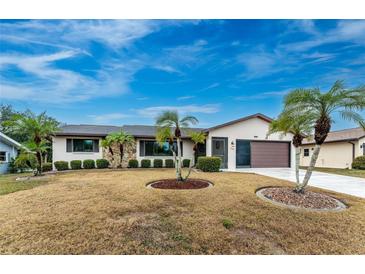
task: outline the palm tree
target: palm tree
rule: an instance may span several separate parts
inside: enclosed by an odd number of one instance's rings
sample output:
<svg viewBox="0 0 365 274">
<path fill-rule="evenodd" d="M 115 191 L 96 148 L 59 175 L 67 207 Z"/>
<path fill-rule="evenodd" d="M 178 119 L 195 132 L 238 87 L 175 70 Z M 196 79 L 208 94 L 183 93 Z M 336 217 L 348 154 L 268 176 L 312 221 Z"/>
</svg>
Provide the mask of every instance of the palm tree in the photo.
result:
<svg viewBox="0 0 365 274">
<path fill-rule="evenodd" d="M 13 132 L 21 132 L 28 136 L 28 145 L 30 150 L 34 152 L 37 160 L 37 164 L 36 171 L 35 175 L 42 175 L 43 154 L 49 149 L 49 145 L 52 141 L 52 137 L 57 130 L 59 123 L 55 120 L 46 115 L 46 113 L 44 112 L 38 115 L 35 114 L 30 111 L 28 111 L 23 114 L 18 114 L 14 115 L 11 119 L 5 122 L 6 126 L 9 126 Z"/>
<path fill-rule="evenodd" d="M 111 139 L 114 140 L 114 143 L 118 144 L 119 148 L 120 158 L 120 167 L 122 167 L 122 163 L 124 154 L 124 147 L 134 144 L 134 137 L 126 132 L 122 130 L 120 132 L 112 133 L 111 135 Z"/>
<path fill-rule="evenodd" d="M 109 152 L 111 156 L 111 161 L 114 162 L 114 155 L 113 146 L 115 142 L 113 138 L 111 137 L 113 136 L 107 135 L 109 136 L 105 136 L 107 137 L 101 141 L 101 146 L 104 148 L 108 149 Z"/>
<path fill-rule="evenodd" d="M 303 192 L 309 181 L 316 163 L 321 147 L 330 131 L 333 120 L 333 114 L 337 112 L 343 119 L 355 121 L 360 124 L 364 124 L 364 118 L 358 113 L 365 108 L 365 86 L 361 86 L 353 89 L 345 89 L 342 81 L 336 81 L 329 91 L 322 93 L 318 88 L 312 89 L 298 89 L 291 92 L 285 97 L 285 111 L 289 112 L 294 112 L 299 109 L 305 113 L 311 113 L 316 119 L 314 128 L 315 130 L 314 134 L 315 146 L 311 159 L 310 164 L 307 169 L 303 182 L 298 189 L 298 191 Z"/>
<path fill-rule="evenodd" d="M 269 134 L 277 133 L 279 132 L 285 135 L 289 133 L 293 134 L 292 142 L 295 148 L 296 154 L 296 161 L 295 166 L 296 180 L 297 186 L 294 191 L 297 191 L 297 189 L 300 185 L 299 171 L 300 157 L 300 147 L 304 138 L 312 134 L 315 117 L 313 114 L 300 112 L 300 111 L 288 113 L 284 111 L 279 115 L 278 119 L 274 120 L 270 125 Z"/>
<path fill-rule="evenodd" d="M 196 165 L 197 155 L 198 144 L 204 144 L 206 138 L 206 134 L 202 132 L 191 132 L 190 135 L 191 139 L 194 143 L 193 149 L 194 153 L 194 165 Z"/>
<path fill-rule="evenodd" d="M 181 171 L 182 167 L 181 142 L 181 137 L 182 135 L 181 130 L 193 124 L 198 124 L 198 119 L 193 116 L 187 116 L 180 118 L 177 111 L 165 111 L 159 115 L 156 119 L 156 124 L 158 128 L 156 138 L 160 143 L 166 142 L 164 141 L 169 140 L 171 150 L 174 156 L 176 171 L 177 181 L 183 181 L 187 179 L 182 177 Z M 173 140 L 176 139 L 177 145 L 177 156 L 172 148 Z M 173 128 L 173 134 L 171 131 Z"/>
</svg>

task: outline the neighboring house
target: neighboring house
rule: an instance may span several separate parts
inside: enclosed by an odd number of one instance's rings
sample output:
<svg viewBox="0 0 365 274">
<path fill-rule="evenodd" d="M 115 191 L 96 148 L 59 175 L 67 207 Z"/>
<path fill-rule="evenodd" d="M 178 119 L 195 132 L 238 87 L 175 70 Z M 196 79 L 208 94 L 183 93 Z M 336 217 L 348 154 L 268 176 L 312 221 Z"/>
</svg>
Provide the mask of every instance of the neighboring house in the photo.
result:
<svg viewBox="0 0 365 274">
<path fill-rule="evenodd" d="M 184 159 L 189 159 L 193 160 L 194 156 L 193 147 L 193 143 L 190 139 L 189 135 L 189 131 L 203 131 L 207 133 L 207 138 L 206 143 L 198 147 L 199 155 L 216 156 L 222 158 L 222 168 L 232 170 L 236 168 L 247 167 L 294 167 L 295 162 L 294 151 L 291 141 L 292 137 L 291 134 L 286 135 L 274 134 L 268 136 L 269 126 L 272 119 L 262 114 L 256 114 L 206 129 L 194 128 L 186 129 L 182 131 L 182 155 Z M 143 159 L 171 159 L 173 158 L 167 144 L 161 146 L 155 141 L 156 131 L 156 126 L 132 125 L 126 125 L 121 127 L 113 126 L 83 125 L 67 125 L 62 127 L 53 139 L 53 161 L 57 161 L 62 160 L 66 161 L 104 158 L 111 159 L 108 150 L 100 148 L 100 141 L 110 133 L 119 131 L 122 129 L 135 137 L 135 145 L 126 149 L 122 165 L 127 167 L 129 159 L 136 159 L 140 162 Z"/>
<path fill-rule="evenodd" d="M 365 130 L 361 128 L 352 128 L 354 129 L 349 129 L 337 131 L 333 131 L 329 133 L 324 144 L 322 145 L 316 165 L 316 167 L 339 168 L 351 168 L 353 159 L 359 156 L 365 155 Z M 314 146 L 315 145 L 313 141 L 307 141 L 309 140 L 303 142 L 301 154 L 300 166 L 308 166 L 313 152 Z"/>
<path fill-rule="evenodd" d="M 19 150 L 24 147 L 20 144 L 6 135 L 1 132 L 0 133 L 0 174 L 4 174 L 8 171 L 9 161 L 13 158 L 15 159 L 18 154 Z"/>
</svg>

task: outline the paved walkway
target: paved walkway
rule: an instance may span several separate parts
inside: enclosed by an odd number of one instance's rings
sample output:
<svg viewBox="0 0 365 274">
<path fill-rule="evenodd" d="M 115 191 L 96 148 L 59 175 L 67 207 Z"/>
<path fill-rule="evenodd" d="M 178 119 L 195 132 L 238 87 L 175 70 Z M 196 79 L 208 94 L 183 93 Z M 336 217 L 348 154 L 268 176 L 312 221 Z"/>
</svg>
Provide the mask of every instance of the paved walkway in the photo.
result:
<svg viewBox="0 0 365 274">
<path fill-rule="evenodd" d="M 361 178 L 339 175 L 326 173 L 322 172 L 314 171 L 310 180 L 309 185 L 330 190 L 355 196 L 365 198 L 365 179 Z M 232 172 L 244 172 L 255 173 L 263 175 L 295 182 L 295 171 L 290 168 L 248 168 L 244 169 L 240 169 L 232 170 Z M 306 170 L 300 170 L 300 177 L 302 181 Z"/>
</svg>

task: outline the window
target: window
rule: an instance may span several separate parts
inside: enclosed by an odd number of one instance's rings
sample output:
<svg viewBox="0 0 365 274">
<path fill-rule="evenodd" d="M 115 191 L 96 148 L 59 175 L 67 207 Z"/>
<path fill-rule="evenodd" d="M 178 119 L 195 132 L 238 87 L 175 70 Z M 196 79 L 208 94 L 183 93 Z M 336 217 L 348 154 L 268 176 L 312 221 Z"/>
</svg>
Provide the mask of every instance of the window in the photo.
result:
<svg viewBox="0 0 365 274">
<path fill-rule="evenodd" d="M 6 162 L 6 152 L 4 151 L 0 151 L 0 161 L 5 162 Z"/>
<path fill-rule="evenodd" d="M 304 149 L 304 157 L 308 157 L 309 155 L 309 149 Z"/>
<path fill-rule="evenodd" d="M 140 156 L 173 156 L 173 155 L 168 142 L 163 143 L 162 145 L 155 141 L 147 141 L 141 140 L 140 143 Z M 177 142 L 175 141 L 173 145 L 173 149 L 177 154 Z M 183 146 L 181 141 L 181 153 L 183 156 Z"/>
<path fill-rule="evenodd" d="M 99 140 L 97 139 L 67 139 L 66 150 L 68 152 L 99 152 Z"/>
</svg>

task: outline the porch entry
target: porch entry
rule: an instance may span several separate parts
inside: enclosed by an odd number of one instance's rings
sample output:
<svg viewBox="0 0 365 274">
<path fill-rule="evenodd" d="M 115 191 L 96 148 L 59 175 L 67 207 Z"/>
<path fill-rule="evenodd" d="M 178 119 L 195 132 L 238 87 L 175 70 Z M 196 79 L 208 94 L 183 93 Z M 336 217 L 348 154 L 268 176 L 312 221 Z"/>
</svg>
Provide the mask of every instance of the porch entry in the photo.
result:
<svg viewBox="0 0 365 274">
<path fill-rule="evenodd" d="M 212 156 L 218 157 L 221 158 L 221 168 L 228 168 L 228 138 L 222 137 L 212 137 Z"/>
</svg>

